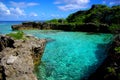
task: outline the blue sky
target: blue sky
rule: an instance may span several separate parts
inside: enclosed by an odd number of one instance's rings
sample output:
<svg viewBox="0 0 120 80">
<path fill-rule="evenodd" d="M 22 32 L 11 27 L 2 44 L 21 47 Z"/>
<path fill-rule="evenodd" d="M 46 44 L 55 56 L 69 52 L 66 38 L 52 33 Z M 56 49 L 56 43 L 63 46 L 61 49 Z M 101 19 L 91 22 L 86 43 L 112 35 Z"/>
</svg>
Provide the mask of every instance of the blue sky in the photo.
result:
<svg viewBox="0 0 120 80">
<path fill-rule="evenodd" d="M 55 18 L 65 18 L 70 14 L 75 12 L 79 10 L 83 10 L 88 9 L 92 6 L 90 5 L 97 4 L 105 4 L 109 6 L 114 5 L 120 4 L 120 0 L 0 0 L 0 21 L 14 21 L 18 20 L 16 21 L 29 20 L 47 20 Z"/>
</svg>

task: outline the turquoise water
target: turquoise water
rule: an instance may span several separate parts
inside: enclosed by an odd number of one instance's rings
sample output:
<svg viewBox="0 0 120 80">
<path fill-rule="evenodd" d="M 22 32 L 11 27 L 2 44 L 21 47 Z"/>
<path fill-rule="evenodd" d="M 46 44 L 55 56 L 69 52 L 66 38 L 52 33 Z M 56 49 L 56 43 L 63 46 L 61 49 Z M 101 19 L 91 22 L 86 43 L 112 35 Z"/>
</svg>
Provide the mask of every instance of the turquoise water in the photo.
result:
<svg viewBox="0 0 120 80">
<path fill-rule="evenodd" d="M 12 32 L 11 25 L 15 24 L 19 24 L 23 21 L 0 21 L 0 34 L 6 34 Z"/>
<path fill-rule="evenodd" d="M 103 33 L 95 34 L 91 34 L 83 32 L 66 32 L 50 30 L 41 31 L 39 30 L 28 30 L 23 32 L 34 35 L 35 36 L 39 38 L 46 38 L 48 41 L 42 59 L 42 63 L 43 64 L 39 65 L 39 70 L 37 74 L 39 80 L 81 80 L 84 78 L 88 79 L 87 78 L 91 73 L 95 71 L 95 70 L 105 58 L 106 56 L 107 49 L 105 49 L 109 46 L 108 44 L 111 40 L 112 39 L 112 35 L 110 34 L 101 34 Z"/>
<path fill-rule="evenodd" d="M 106 57 L 107 49 L 105 49 L 109 46 L 108 44 L 112 39 L 113 36 L 110 34 L 101 34 L 103 33 L 95 34 L 91 34 L 83 32 L 67 32 L 50 30 L 46 31 L 48 30 L 39 31 L 41 30 L 28 30 L 23 32 L 34 35 L 35 36 L 39 38 L 45 38 L 48 40 L 42 59 L 42 63 L 43 64 L 39 65 L 37 75 L 39 79 L 40 80 L 82 80 L 85 76 L 86 80 L 87 78 L 91 73 L 95 71 L 95 70 L 101 63 L 105 58 Z M 17 24 L 22 22 L 10 22 L 0 21 L 0 34 L 4 34 L 12 32 L 11 27 L 12 24 Z"/>
</svg>

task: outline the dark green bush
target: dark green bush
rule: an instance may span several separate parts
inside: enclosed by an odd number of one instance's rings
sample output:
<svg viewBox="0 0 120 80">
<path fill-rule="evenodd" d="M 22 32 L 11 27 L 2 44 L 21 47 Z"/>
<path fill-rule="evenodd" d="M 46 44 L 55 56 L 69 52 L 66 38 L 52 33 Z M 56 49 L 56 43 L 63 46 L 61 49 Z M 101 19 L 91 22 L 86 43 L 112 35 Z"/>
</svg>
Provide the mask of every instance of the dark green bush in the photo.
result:
<svg viewBox="0 0 120 80">
<path fill-rule="evenodd" d="M 120 47 L 116 47 L 115 50 L 117 53 L 120 53 Z"/>
<path fill-rule="evenodd" d="M 113 24 L 109 26 L 109 30 L 112 32 L 114 32 L 120 29 L 120 24 Z"/>
<path fill-rule="evenodd" d="M 108 72 L 111 73 L 115 74 L 116 72 L 114 67 L 107 67 Z"/>
</svg>

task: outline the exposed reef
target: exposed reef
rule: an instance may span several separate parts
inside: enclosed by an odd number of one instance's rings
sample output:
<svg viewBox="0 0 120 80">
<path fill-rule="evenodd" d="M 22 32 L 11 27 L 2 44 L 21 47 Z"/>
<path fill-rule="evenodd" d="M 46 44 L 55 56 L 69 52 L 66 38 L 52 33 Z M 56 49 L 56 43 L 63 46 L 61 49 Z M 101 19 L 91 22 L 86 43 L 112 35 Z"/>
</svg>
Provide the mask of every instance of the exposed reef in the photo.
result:
<svg viewBox="0 0 120 80">
<path fill-rule="evenodd" d="M 0 38 L 0 80 L 37 80 L 37 78 L 34 73 L 35 69 L 35 66 L 39 64 L 40 62 L 40 60 L 44 51 L 45 46 L 46 42 L 46 40 L 44 39 L 38 39 L 31 36 L 25 36 L 28 37 L 24 40 L 14 40 L 13 38 L 6 36 L 1 35 Z"/>
</svg>

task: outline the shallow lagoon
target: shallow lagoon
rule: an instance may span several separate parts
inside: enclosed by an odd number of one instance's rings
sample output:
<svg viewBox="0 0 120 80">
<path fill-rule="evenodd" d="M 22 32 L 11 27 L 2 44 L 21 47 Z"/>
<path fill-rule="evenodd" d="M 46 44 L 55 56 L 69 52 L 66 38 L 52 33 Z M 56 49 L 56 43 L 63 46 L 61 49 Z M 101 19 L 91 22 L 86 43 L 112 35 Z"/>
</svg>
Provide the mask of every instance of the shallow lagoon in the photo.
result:
<svg viewBox="0 0 120 80">
<path fill-rule="evenodd" d="M 37 73 L 39 80 L 82 80 L 83 76 L 87 78 L 91 73 L 95 71 L 95 69 L 99 66 L 106 56 L 107 50 L 106 48 L 109 46 L 108 44 L 112 39 L 113 36 L 110 34 L 104 34 L 100 33 L 96 34 L 91 34 L 83 32 L 68 32 L 49 30 L 50 31 L 44 30 L 43 31 L 37 30 L 27 30 L 29 31 L 24 31 L 25 33 L 34 35 L 35 36 L 39 38 L 47 38 L 49 41 L 46 46 L 43 57 L 42 58 L 42 64 L 38 66 L 39 70 Z M 0 34 L 4 34 L 12 32 L 11 25 L 20 23 L 22 22 L 9 22 L 3 21 L 1 22 L 0 23 Z"/>
<path fill-rule="evenodd" d="M 81 79 L 85 77 L 87 80 L 87 78 L 91 73 L 95 71 L 95 70 L 101 63 L 105 58 L 107 54 L 107 49 L 106 49 L 109 45 L 110 41 L 111 41 L 113 36 L 110 34 L 103 34 L 101 33 L 93 34 L 82 32 L 67 32 L 51 30 L 41 30 L 43 31 L 37 30 L 28 30 L 23 32 L 34 35 L 35 36 L 39 38 L 47 38 L 48 42 L 45 49 L 42 59 L 42 63 L 43 64 L 39 65 L 37 75 L 39 79 L 40 80 L 83 80 Z"/>
</svg>

